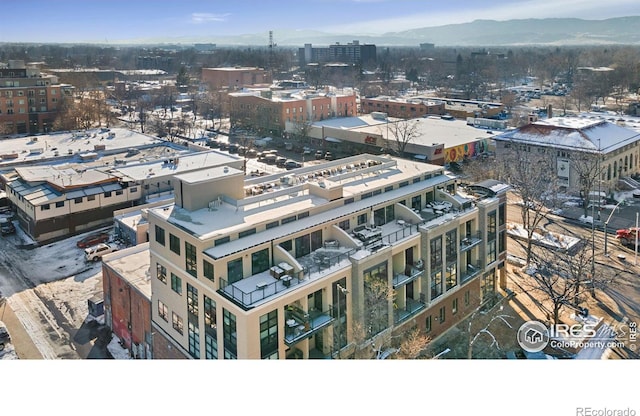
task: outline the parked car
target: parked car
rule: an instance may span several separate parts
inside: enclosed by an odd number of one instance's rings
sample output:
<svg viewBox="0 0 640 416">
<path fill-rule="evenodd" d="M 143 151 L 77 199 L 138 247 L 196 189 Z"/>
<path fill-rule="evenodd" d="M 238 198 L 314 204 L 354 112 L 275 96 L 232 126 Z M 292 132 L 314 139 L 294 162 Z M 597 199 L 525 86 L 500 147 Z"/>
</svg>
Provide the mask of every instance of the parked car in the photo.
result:
<svg viewBox="0 0 640 416">
<path fill-rule="evenodd" d="M 5 324 L 1 321 L 0 322 L 0 351 L 4 350 L 5 346 L 11 342 L 11 338 L 7 328 Z"/>
<path fill-rule="evenodd" d="M 101 260 L 102 256 L 118 250 L 118 248 L 114 245 L 109 244 L 105 243 L 101 243 L 91 247 L 85 248 L 85 259 L 88 261 L 92 261 L 96 262 Z"/>
<path fill-rule="evenodd" d="M 302 165 L 301 163 L 291 159 L 289 159 L 284 163 L 284 167 L 288 170 L 289 170 L 302 167 Z"/>
<path fill-rule="evenodd" d="M 98 244 L 103 243 L 108 241 L 110 237 L 110 234 L 106 232 L 99 233 L 94 233 L 87 236 L 77 242 L 76 244 L 78 248 L 85 248 L 97 245 Z"/>
<path fill-rule="evenodd" d="M 322 150 L 316 150 L 316 159 L 322 159 L 324 157 L 324 153 L 322 153 Z"/>
<path fill-rule="evenodd" d="M 285 164 L 287 160 L 286 158 L 282 156 L 278 156 L 275 162 L 277 167 L 284 167 Z"/>
<path fill-rule="evenodd" d="M 334 159 L 334 158 L 331 152 L 327 151 L 324 156 L 324 159 L 328 161 L 330 161 Z"/>
<path fill-rule="evenodd" d="M 11 221 L 5 221 L 7 222 L 3 222 L 0 226 L 0 232 L 3 236 L 6 235 L 14 234 L 16 231 L 15 227 Z"/>
</svg>

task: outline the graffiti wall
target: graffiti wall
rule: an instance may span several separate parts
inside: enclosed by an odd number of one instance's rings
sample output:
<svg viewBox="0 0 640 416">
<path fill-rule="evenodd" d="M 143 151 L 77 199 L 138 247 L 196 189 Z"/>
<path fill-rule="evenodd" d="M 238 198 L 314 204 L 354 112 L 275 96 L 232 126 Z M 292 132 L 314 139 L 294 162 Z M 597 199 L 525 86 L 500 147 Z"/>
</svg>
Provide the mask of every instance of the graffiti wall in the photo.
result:
<svg viewBox="0 0 640 416">
<path fill-rule="evenodd" d="M 482 153 L 488 150 L 488 139 L 483 139 L 477 141 L 445 149 L 445 163 L 456 162 L 460 162 L 466 157 L 470 158 Z"/>
</svg>

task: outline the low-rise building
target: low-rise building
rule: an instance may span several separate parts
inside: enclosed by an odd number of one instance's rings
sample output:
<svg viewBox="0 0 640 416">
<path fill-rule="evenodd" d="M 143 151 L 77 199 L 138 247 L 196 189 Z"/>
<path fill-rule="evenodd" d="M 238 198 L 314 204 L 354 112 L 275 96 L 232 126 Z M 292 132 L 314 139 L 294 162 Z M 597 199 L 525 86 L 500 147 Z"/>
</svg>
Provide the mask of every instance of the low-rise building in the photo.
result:
<svg viewBox="0 0 640 416">
<path fill-rule="evenodd" d="M 124 348 L 128 349 L 132 358 L 153 358 L 151 319 L 151 292 L 149 264 L 150 260 L 148 242 L 139 245 L 114 252 L 104 256 L 102 266 L 102 277 L 104 301 L 105 324 L 110 327 L 114 335 L 119 338 Z"/>
<path fill-rule="evenodd" d="M 270 85 L 272 81 L 269 71 L 261 68 L 251 67 L 219 67 L 215 68 L 202 68 L 202 82 L 208 84 L 211 89 L 219 89 L 224 88 L 232 90 L 241 89 L 247 87 L 263 85 L 266 86 Z"/>
<path fill-rule="evenodd" d="M 186 351 L 188 357 L 204 359 L 265 359 L 345 357 L 387 335 L 415 327 L 435 338 L 491 299 L 500 283 L 504 288 L 504 264 L 506 257 L 506 187 L 493 182 L 459 190 L 456 179 L 445 174 L 443 167 L 401 159 L 365 154 L 259 178 L 246 179 L 240 170 L 221 166 L 198 173 L 175 176 L 175 203 L 148 210 L 151 261 L 152 309 L 152 331 L 166 335 L 164 352 Z"/>
<path fill-rule="evenodd" d="M 621 178 L 640 172 L 640 129 L 627 127 L 623 121 L 619 124 L 602 119 L 583 117 L 554 117 L 549 119 L 539 120 L 494 137 L 496 144 L 496 156 L 499 158 L 519 152 L 534 154 L 549 154 L 556 160 L 558 185 L 569 192 L 576 193 L 582 189 L 581 175 L 595 173 L 595 183 L 602 192 L 611 192 Z M 583 166 L 585 161 L 591 159 L 593 166 Z"/>
</svg>

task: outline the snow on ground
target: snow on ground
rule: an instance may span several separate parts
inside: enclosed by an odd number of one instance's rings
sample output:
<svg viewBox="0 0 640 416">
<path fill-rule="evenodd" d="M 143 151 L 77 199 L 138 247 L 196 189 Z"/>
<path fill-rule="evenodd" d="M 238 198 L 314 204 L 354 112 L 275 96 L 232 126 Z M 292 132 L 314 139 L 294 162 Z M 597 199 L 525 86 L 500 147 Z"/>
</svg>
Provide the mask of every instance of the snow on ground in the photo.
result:
<svg viewBox="0 0 640 416">
<path fill-rule="evenodd" d="M 12 343 L 8 343 L 10 344 L 6 344 L 4 350 L 0 351 L 0 360 L 14 360 L 19 359 L 19 358 Z"/>
<path fill-rule="evenodd" d="M 113 337 L 111 341 L 107 347 L 108 351 L 110 352 L 114 359 L 130 359 L 129 350 L 124 348 L 120 345 L 118 337 Z"/>
<path fill-rule="evenodd" d="M 31 249 L 15 249 L 16 261 L 20 261 L 19 266 L 23 271 L 26 278 L 36 285 L 60 280 L 72 276 L 78 279 L 89 276 L 101 270 L 101 262 L 86 262 L 84 255 L 84 250 L 77 247 L 76 242 L 92 232 L 83 234 Z M 18 236 L 25 246 L 34 242 L 17 226 Z"/>
<path fill-rule="evenodd" d="M 535 231 L 532 236 L 534 243 L 557 249 L 568 249 L 572 247 L 581 240 L 578 238 L 551 232 L 545 231 L 543 235 Z M 522 227 L 522 225 L 513 223 L 507 223 L 507 233 L 516 238 L 527 239 L 527 230 Z"/>
</svg>

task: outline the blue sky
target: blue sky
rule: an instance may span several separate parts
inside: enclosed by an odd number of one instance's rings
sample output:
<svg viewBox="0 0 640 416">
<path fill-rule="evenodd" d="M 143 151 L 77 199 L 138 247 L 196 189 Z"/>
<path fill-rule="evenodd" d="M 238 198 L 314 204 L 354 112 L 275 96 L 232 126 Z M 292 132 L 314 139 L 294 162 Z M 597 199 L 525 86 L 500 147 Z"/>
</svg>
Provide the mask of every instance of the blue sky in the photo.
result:
<svg viewBox="0 0 640 416">
<path fill-rule="evenodd" d="M 270 31 L 307 29 L 349 34 L 378 34 L 415 28 L 469 22 L 478 19 L 506 20 L 511 19 L 558 17 L 573 17 L 587 19 L 601 19 L 613 17 L 640 15 L 640 3 L 636 0 L 447 0 L 430 1 L 424 0 L 259 0 L 173 0 L 127 0 L 1 0 L 0 5 L 0 42 L 114 42 L 148 38 L 167 38 L 237 35 Z"/>
</svg>

